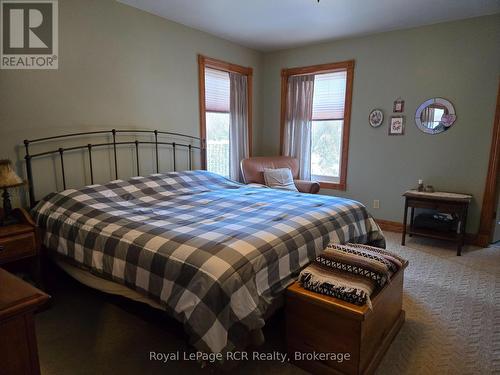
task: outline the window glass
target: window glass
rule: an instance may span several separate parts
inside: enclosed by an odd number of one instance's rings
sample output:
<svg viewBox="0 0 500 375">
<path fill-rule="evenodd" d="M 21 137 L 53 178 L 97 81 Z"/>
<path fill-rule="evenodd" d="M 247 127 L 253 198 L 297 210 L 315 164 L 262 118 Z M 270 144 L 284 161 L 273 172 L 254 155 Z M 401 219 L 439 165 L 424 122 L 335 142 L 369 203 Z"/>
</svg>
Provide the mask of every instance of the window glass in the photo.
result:
<svg viewBox="0 0 500 375">
<path fill-rule="evenodd" d="M 224 176 L 229 178 L 229 136 L 230 106 L 229 102 L 230 96 L 230 86 L 229 73 L 214 69 L 207 68 L 205 71 L 205 80 L 206 134 L 207 170 Z"/>
<path fill-rule="evenodd" d="M 342 133 L 344 121 L 347 71 L 338 71 L 329 73 L 317 74 L 314 77 L 313 106 L 312 121 L 311 156 L 311 170 L 312 178 L 320 181 L 331 182 L 339 182 L 342 150 Z"/>
</svg>

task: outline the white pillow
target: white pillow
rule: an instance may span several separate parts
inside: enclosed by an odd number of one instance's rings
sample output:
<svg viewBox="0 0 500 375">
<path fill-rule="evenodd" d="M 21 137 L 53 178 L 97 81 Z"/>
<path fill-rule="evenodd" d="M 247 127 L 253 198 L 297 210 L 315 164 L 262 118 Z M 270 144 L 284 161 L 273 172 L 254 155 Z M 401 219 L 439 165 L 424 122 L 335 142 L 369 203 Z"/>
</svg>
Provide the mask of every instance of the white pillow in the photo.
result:
<svg viewBox="0 0 500 375">
<path fill-rule="evenodd" d="M 274 188 L 294 191 L 298 191 L 293 180 L 291 169 L 289 168 L 270 169 L 264 168 L 264 179 L 267 186 Z"/>
</svg>

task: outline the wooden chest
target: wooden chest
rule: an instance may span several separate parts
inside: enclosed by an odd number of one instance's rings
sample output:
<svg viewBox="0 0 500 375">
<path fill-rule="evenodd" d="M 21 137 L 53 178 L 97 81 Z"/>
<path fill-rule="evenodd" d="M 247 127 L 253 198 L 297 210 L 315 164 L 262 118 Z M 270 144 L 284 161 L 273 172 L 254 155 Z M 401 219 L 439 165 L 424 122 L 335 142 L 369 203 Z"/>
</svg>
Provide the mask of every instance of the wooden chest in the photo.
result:
<svg viewBox="0 0 500 375">
<path fill-rule="evenodd" d="M 400 269 L 393 277 L 390 283 L 371 297 L 373 310 L 366 306 L 359 306 L 331 297 L 308 291 L 302 288 L 297 282 L 288 287 L 286 305 L 287 347 L 290 360 L 298 366 L 315 374 L 370 374 L 374 373 L 383 356 L 404 322 L 405 314 L 402 308 L 403 278 L 404 270 Z"/>
</svg>

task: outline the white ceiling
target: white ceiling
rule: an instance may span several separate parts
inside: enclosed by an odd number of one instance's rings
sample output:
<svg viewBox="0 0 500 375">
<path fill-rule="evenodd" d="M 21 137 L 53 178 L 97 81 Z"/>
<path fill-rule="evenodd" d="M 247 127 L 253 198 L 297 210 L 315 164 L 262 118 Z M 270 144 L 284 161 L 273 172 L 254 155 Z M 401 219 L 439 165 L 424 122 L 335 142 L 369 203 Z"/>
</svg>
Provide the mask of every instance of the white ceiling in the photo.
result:
<svg viewBox="0 0 500 375">
<path fill-rule="evenodd" d="M 319 4 L 317 0 L 118 0 L 118 1 L 182 24 L 206 32 L 251 48 L 266 51 L 293 47 L 310 43 L 407 28 L 496 13 L 500 12 L 500 0 L 320 0 Z"/>
</svg>

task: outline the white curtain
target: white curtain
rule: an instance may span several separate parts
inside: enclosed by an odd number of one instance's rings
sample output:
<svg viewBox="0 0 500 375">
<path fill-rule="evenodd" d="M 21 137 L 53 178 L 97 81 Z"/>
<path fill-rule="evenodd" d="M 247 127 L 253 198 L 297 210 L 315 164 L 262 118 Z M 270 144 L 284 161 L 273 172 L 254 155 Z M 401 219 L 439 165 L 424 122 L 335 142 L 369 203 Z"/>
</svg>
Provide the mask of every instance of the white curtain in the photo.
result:
<svg viewBox="0 0 500 375">
<path fill-rule="evenodd" d="M 314 82 L 314 75 L 301 75 L 299 76 L 292 76 L 288 77 L 286 106 L 287 110 L 285 122 L 284 137 L 284 147 L 283 152 L 285 156 L 290 156 L 298 159 L 300 167 L 299 174 L 300 179 L 310 180 L 311 176 L 311 135 L 312 113 Z"/>
<path fill-rule="evenodd" d="M 230 72 L 230 133 L 229 137 L 230 141 L 229 149 L 230 169 L 230 179 L 237 181 L 242 181 L 240 169 L 240 163 L 242 159 L 249 157 L 249 143 L 248 120 L 248 105 L 247 88 L 248 84 L 246 75 Z"/>
</svg>

